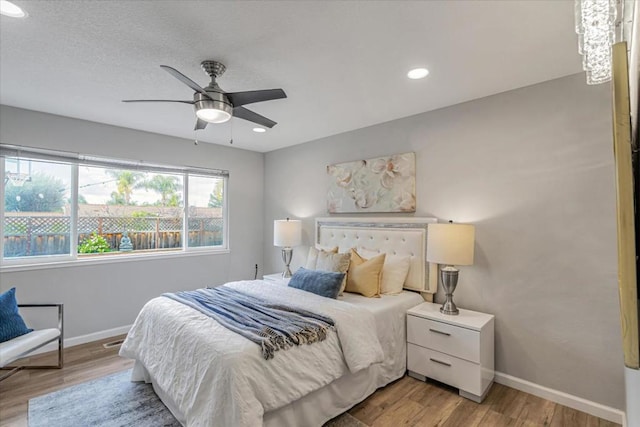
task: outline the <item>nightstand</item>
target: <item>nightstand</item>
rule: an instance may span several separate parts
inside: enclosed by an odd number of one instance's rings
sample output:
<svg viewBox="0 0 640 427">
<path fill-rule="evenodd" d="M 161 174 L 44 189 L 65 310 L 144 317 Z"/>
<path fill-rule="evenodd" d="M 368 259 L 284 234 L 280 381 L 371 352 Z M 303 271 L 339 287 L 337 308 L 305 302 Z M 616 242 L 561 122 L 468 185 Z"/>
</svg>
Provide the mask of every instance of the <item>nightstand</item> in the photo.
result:
<svg viewBox="0 0 640 427">
<path fill-rule="evenodd" d="M 460 309 L 459 315 L 445 315 L 439 312 L 440 305 L 426 302 L 407 311 L 407 368 L 410 376 L 424 381 L 428 377 L 459 389 L 459 395 L 479 403 L 484 399 L 493 381 L 494 375 L 494 316 L 473 311 Z"/>
<path fill-rule="evenodd" d="M 273 274 L 265 275 L 263 276 L 263 280 L 270 282 L 284 285 L 288 285 L 290 278 L 284 278 L 282 277 L 282 273 L 275 273 Z"/>
</svg>

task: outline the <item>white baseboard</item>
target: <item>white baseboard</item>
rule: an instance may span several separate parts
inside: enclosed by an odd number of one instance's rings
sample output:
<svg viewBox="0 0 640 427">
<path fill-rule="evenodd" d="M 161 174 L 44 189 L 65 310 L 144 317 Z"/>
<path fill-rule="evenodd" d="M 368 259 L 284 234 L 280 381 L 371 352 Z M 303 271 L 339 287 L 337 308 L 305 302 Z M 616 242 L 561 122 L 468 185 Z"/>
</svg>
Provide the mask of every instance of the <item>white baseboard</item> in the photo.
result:
<svg viewBox="0 0 640 427">
<path fill-rule="evenodd" d="M 119 327 L 88 334 L 64 339 L 64 347 L 66 348 L 111 337 L 128 333 L 132 325 L 128 325 L 126 326 Z M 45 346 L 29 354 L 29 356 L 57 350 L 57 341 Z"/>
<path fill-rule="evenodd" d="M 554 402 L 589 414 L 600 418 L 626 426 L 626 420 L 625 413 L 621 410 L 610 407 L 560 391 L 552 389 L 506 374 L 496 371 L 494 381 L 498 383 Z"/>
</svg>

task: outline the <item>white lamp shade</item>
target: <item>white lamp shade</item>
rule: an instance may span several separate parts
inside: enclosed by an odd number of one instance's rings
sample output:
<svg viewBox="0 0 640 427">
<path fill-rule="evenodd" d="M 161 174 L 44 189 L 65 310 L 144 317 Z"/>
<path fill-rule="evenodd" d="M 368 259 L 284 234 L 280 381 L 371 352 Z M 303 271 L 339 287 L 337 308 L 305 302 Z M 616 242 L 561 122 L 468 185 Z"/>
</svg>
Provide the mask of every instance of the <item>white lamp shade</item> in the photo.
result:
<svg viewBox="0 0 640 427">
<path fill-rule="evenodd" d="M 274 220 L 274 246 L 283 247 L 293 247 L 301 244 L 301 220 L 291 220 L 288 219 L 284 220 Z"/>
<path fill-rule="evenodd" d="M 467 224 L 444 223 L 440 224 L 428 224 L 427 247 L 427 261 L 440 264 L 451 265 L 472 265 L 474 257 L 474 241 L 475 229 L 473 225 Z"/>
</svg>

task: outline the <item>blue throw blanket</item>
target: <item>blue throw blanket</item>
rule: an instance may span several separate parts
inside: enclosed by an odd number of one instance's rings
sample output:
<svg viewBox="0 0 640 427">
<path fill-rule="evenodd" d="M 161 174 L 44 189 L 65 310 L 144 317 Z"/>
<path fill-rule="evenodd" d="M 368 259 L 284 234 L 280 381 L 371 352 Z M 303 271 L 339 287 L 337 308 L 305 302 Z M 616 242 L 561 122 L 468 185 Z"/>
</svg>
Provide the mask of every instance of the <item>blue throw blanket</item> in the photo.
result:
<svg viewBox="0 0 640 427">
<path fill-rule="evenodd" d="M 224 327 L 245 337 L 261 346 L 262 354 L 265 359 L 273 358 L 275 351 L 303 344 L 309 344 L 324 340 L 328 330 L 334 328 L 334 321 L 330 318 L 304 310 L 266 301 L 225 286 L 221 286 L 211 289 L 201 289 L 193 291 L 182 291 L 174 293 L 166 293 L 162 295 L 187 305 L 218 321 Z"/>
</svg>

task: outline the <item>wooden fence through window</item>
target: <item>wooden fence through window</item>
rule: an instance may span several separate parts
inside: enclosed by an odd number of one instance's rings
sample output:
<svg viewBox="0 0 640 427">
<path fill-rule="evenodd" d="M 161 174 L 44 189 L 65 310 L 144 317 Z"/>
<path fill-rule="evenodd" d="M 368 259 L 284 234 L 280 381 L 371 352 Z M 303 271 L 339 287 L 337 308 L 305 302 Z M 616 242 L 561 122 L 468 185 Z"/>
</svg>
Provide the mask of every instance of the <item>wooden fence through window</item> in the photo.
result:
<svg viewBox="0 0 640 427">
<path fill-rule="evenodd" d="M 133 246 L 133 250 L 156 250 L 178 248 L 182 247 L 183 217 L 79 217 L 78 222 L 78 246 L 94 233 L 104 237 L 112 251 L 118 251 L 123 232 L 127 232 Z M 12 257 L 70 254 L 70 216 L 4 216 L 4 258 Z M 189 247 L 218 246 L 223 244 L 223 218 L 201 217 L 188 217 L 188 243 Z"/>
</svg>

